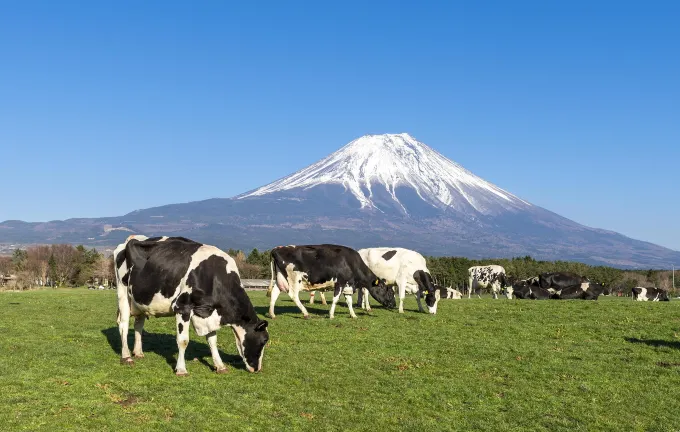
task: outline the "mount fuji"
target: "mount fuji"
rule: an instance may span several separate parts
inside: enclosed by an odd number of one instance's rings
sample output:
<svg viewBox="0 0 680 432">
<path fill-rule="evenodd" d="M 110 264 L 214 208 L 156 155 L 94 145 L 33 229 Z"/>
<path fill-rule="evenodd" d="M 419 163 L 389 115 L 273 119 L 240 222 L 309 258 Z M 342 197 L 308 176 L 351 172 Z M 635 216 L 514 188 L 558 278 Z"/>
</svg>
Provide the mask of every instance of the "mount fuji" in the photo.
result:
<svg viewBox="0 0 680 432">
<path fill-rule="evenodd" d="M 0 224 L 0 243 L 81 243 L 89 246 L 112 247 L 134 232 L 150 235 L 181 235 L 224 248 L 269 248 L 282 244 L 338 243 L 357 248 L 388 245 L 407 247 L 428 255 L 466 256 L 472 258 L 497 258 L 530 255 L 536 259 L 569 260 L 627 268 L 667 268 L 680 262 L 680 253 L 657 245 L 629 238 L 615 232 L 586 227 L 526 201 L 480 178 L 406 133 L 362 136 L 325 158 L 286 177 L 232 198 L 219 198 L 140 210 L 118 217 L 31 223 L 8 221 Z"/>
</svg>

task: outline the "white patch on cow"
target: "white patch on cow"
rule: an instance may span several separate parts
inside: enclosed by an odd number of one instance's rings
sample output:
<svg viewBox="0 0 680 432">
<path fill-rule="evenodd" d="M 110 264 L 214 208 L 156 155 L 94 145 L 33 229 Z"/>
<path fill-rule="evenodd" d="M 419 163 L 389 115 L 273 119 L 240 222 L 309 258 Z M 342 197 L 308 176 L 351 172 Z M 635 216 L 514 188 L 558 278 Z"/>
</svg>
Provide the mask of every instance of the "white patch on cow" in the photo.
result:
<svg viewBox="0 0 680 432">
<path fill-rule="evenodd" d="M 581 288 L 583 291 L 587 291 L 588 290 L 590 286 L 590 282 L 585 282 L 581 283 Z"/>
<path fill-rule="evenodd" d="M 179 294 L 179 288 L 178 286 L 172 296 L 169 299 L 159 292 L 155 293 L 149 305 L 145 305 L 136 303 L 133 298 L 132 304 L 135 308 L 148 317 L 152 316 L 157 317 L 165 317 L 174 315 L 173 307 L 174 301 Z"/>
<path fill-rule="evenodd" d="M 511 286 L 507 287 L 506 286 L 505 294 L 507 299 L 512 299 L 513 294 L 514 290 L 515 289 Z"/>
<path fill-rule="evenodd" d="M 239 354 L 242 358 L 246 367 L 249 372 L 256 372 L 248 363 L 246 359 L 243 344 L 245 339 L 246 331 L 244 328 L 238 325 L 233 324 L 229 325 L 232 329 L 234 333 L 237 347 Z"/>
<path fill-rule="evenodd" d="M 192 318 L 192 324 L 198 336 L 205 336 L 209 333 L 219 330 L 221 327 L 220 321 L 222 317 L 218 314 L 217 310 L 213 310 L 212 314 L 205 318 L 201 318 L 194 314 Z"/>
<path fill-rule="evenodd" d="M 634 300 L 639 301 L 648 301 L 647 294 L 647 289 L 643 287 L 635 287 L 640 290 L 640 292 Z"/>
</svg>

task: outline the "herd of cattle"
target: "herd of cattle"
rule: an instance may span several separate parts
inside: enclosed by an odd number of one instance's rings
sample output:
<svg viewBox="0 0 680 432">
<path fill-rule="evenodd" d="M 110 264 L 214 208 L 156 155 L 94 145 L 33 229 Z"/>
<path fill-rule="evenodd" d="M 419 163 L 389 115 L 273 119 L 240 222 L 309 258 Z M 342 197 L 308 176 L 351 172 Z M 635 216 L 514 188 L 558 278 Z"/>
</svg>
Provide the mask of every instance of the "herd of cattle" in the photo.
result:
<svg viewBox="0 0 680 432">
<path fill-rule="evenodd" d="M 264 350 L 269 338 L 267 321 L 259 318 L 251 301 L 241 283 L 239 272 L 234 259 L 220 249 L 182 237 L 152 237 L 132 234 L 114 250 L 118 305 L 117 318 L 121 340 L 121 364 L 134 364 L 127 342 L 130 316 L 134 316 L 134 343 L 132 355 L 137 358 L 143 357 L 142 337 L 145 320 L 149 317 L 175 317 L 178 351 L 176 375 L 186 375 L 185 351 L 189 342 L 189 328 L 191 324 L 198 336 L 205 336 L 218 374 L 227 370 L 219 355 L 216 333 L 222 326 L 229 326 L 234 333 L 237 349 L 249 372 L 261 371 Z M 436 314 L 440 298 L 461 299 L 463 294 L 458 290 L 436 285 L 427 267 L 424 257 L 415 251 L 401 248 L 372 248 L 356 250 L 345 246 L 325 244 L 321 245 L 283 246 L 272 249 L 270 262 L 271 280 L 267 295 L 270 299 L 269 317 L 275 319 L 274 307 L 280 292 L 286 292 L 307 319 L 310 315 L 298 296 L 302 292 L 310 292 L 310 304 L 314 301 L 315 291 L 319 291 L 325 305 L 324 291 L 331 290 L 333 295 L 329 316 L 333 318 L 340 295 L 344 296 L 351 317 L 356 319 L 351 296 L 358 290 L 358 307 L 370 310 L 368 294 L 387 309 L 396 309 L 395 286 L 399 299 L 399 312 L 404 313 L 403 303 L 406 293 L 415 295 L 419 310 L 425 312 L 422 303 L 423 298 L 429 314 Z M 599 295 L 608 295 L 609 291 L 601 284 L 572 273 L 546 273 L 525 280 L 511 281 L 500 265 L 470 267 L 468 297 L 480 289 L 489 289 L 495 299 L 502 293 L 509 299 L 579 299 L 596 300 Z M 633 299 L 640 301 L 669 301 L 666 291 L 651 288 L 633 288 Z"/>
</svg>

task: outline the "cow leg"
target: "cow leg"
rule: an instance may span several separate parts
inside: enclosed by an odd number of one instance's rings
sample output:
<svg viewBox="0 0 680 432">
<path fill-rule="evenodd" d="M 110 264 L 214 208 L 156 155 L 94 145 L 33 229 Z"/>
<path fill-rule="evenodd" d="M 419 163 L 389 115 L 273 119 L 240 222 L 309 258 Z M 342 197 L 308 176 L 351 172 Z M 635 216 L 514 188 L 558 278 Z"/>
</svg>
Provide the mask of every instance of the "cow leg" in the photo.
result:
<svg viewBox="0 0 680 432">
<path fill-rule="evenodd" d="M 178 358 L 176 368 L 176 376 L 184 376 L 188 375 L 185 362 L 185 352 L 189 342 L 189 328 L 192 312 L 190 313 L 176 313 L 177 332 Z"/>
<path fill-rule="evenodd" d="M 210 348 L 211 353 L 213 360 L 214 365 L 217 373 L 227 373 L 227 368 L 223 363 L 219 354 L 217 346 L 217 336 L 215 331 L 206 334 L 206 339 Z"/>
<path fill-rule="evenodd" d="M 420 289 L 419 288 L 415 295 L 416 297 L 417 302 L 419 310 L 419 312 L 424 312 L 421 301 L 422 294 Z"/>
<path fill-rule="evenodd" d="M 325 296 L 325 291 L 320 291 L 320 293 L 322 305 L 327 305 L 327 302 Z"/>
<path fill-rule="evenodd" d="M 406 293 L 405 291 L 406 289 L 406 285 L 404 281 L 399 281 L 401 282 L 397 284 L 398 288 L 399 298 L 399 313 L 404 313 L 403 305 Z"/>
<path fill-rule="evenodd" d="M 311 291 L 310 293 L 310 297 L 309 304 L 314 304 L 315 291 Z"/>
<path fill-rule="evenodd" d="M 309 319 L 309 314 L 308 312 L 302 303 L 299 298 L 299 291 L 296 289 L 290 288 L 289 293 L 289 295 L 292 299 L 296 305 L 301 311 L 302 312 L 305 319 Z"/>
<path fill-rule="evenodd" d="M 363 294 L 361 307 L 367 311 L 368 312 L 372 311 L 371 310 L 370 303 L 369 294 L 368 290 L 366 288 L 362 288 L 359 292 Z"/>
<path fill-rule="evenodd" d="M 353 309 L 352 302 L 352 295 L 354 290 L 350 287 L 347 287 L 343 288 L 343 294 L 345 295 L 345 299 L 348 307 L 351 318 L 356 319 L 357 317 Z"/>
<path fill-rule="evenodd" d="M 274 313 L 274 306 L 278 297 L 279 296 L 281 291 L 276 283 L 274 283 L 271 293 L 270 301 L 269 314 L 270 318 L 274 319 L 276 317 Z"/>
<path fill-rule="evenodd" d="M 146 318 L 146 315 L 139 315 L 135 317 L 134 329 L 135 331 L 135 340 L 133 350 L 134 357 L 139 358 L 143 358 L 144 356 L 142 348 L 142 338 L 143 330 Z"/>
<path fill-rule="evenodd" d="M 333 319 L 334 318 L 334 314 L 337 303 L 339 301 L 340 295 L 341 294 L 340 290 L 335 290 L 337 291 L 337 295 L 335 292 L 332 302 L 332 304 L 331 306 L 329 315 L 330 319 Z"/>
<path fill-rule="evenodd" d="M 121 339 L 122 348 L 121 349 L 121 358 L 120 360 L 121 364 L 133 365 L 134 363 L 129 350 L 127 338 L 129 329 L 130 309 L 130 305 L 128 295 L 125 287 L 118 287 L 118 320 L 119 332 Z"/>
</svg>

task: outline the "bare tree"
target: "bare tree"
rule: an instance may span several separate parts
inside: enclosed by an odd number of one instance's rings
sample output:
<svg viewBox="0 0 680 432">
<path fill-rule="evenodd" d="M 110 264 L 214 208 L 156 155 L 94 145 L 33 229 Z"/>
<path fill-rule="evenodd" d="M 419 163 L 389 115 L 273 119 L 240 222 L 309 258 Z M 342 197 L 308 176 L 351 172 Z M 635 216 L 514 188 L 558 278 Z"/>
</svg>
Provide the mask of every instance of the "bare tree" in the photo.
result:
<svg viewBox="0 0 680 432">
<path fill-rule="evenodd" d="M 51 247 L 52 256 L 54 257 L 55 266 L 54 270 L 56 274 L 54 276 L 58 284 L 62 285 L 68 281 L 74 276 L 78 266 L 78 252 L 73 246 L 66 244 L 56 244 Z"/>
<path fill-rule="evenodd" d="M 7 275 L 11 274 L 13 270 L 12 259 L 11 257 L 7 256 L 0 256 L 0 275 Z"/>
<path fill-rule="evenodd" d="M 35 246 L 27 249 L 27 253 L 26 270 L 33 279 L 34 282 L 42 283 L 46 283 L 49 269 L 48 264 L 49 258 L 51 255 L 51 250 L 50 246 Z"/>
</svg>

